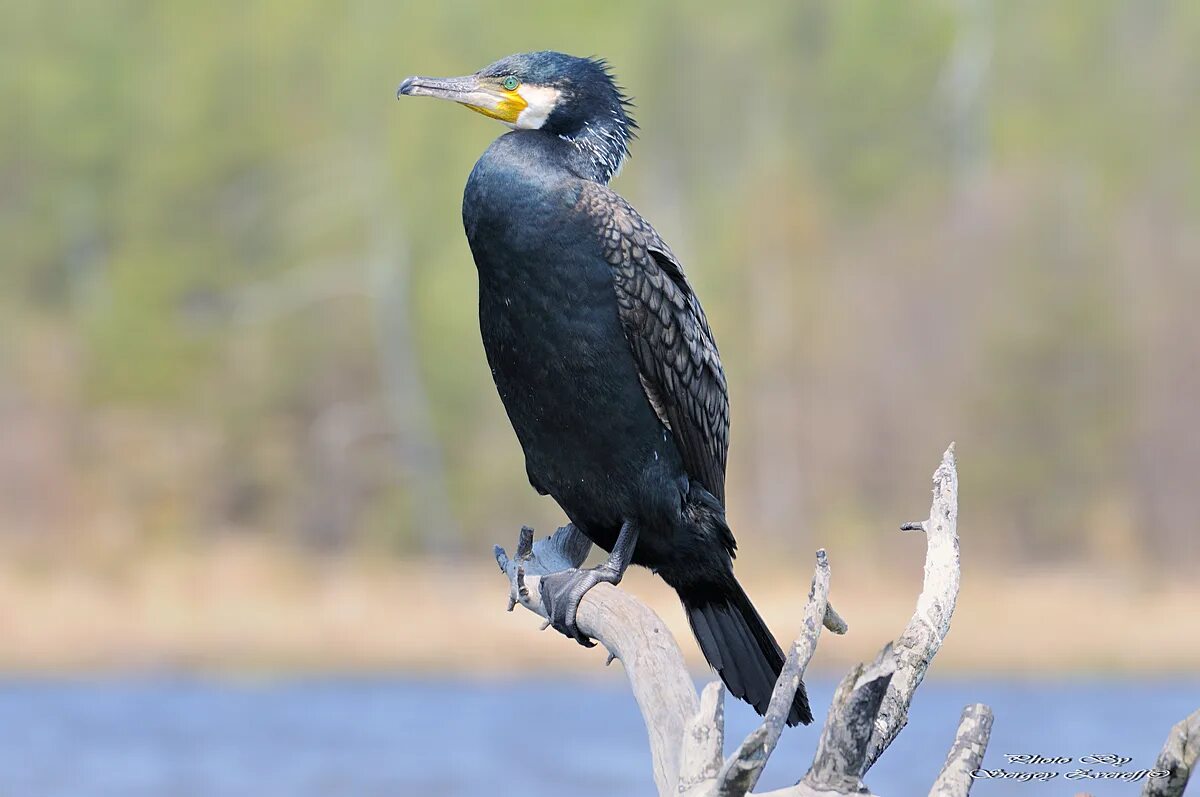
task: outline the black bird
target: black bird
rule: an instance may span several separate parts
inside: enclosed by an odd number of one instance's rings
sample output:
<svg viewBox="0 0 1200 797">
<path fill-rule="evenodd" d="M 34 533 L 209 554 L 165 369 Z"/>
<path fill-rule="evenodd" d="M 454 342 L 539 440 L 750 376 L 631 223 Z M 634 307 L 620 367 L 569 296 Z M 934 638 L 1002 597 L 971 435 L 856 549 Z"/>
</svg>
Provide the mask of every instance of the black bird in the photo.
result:
<svg viewBox="0 0 1200 797">
<path fill-rule="evenodd" d="M 474 74 L 457 78 L 409 77 L 397 94 L 449 99 L 514 128 L 493 142 L 476 164 L 465 187 L 462 218 L 479 275 L 479 316 L 483 343 L 497 389 L 525 455 L 528 478 L 538 493 L 551 495 L 582 534 L 612 554 L 602 566 L 543 577 L 541 590 L 555 628 L 589 645 L 574 623 L 582 594 L 599 582 L 618 583 L 630 562 L 651 568 L 678 592 L 702 652 L 733 694 L 764 714 L 785 656 L 736 579 L 731 564 L 737 546 L 725 518 L 725 473 L 730 421 L 726 379 L 709 324 L 676 256 L 648 222 L 607 185 L 624 163 L 636 127 L 628 101 L 603 60 L 537 51 L 506 57 Z M 813 716 L 802 683 L 787 718 L 789 724 L 810 723 Z"/>
</svg>

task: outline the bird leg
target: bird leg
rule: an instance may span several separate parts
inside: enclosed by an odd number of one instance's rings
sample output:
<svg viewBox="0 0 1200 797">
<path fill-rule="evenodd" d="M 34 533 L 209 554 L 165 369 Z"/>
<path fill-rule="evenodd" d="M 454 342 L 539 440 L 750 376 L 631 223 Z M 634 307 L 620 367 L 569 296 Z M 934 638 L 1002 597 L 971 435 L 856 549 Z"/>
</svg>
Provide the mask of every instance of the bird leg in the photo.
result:
<svg viewBox="0 0 1200 797">
<path fill-rule="evenodd" d="M 638 527 L 628 519 L 622 526 L 615 544 L 607 561 L 593 568 L 580 569 L 576 566 L 541 577 L 540 587 L 542 604 L 551 625 L 560 632 L 588 648 L 596 644 L 579 631 L 576 622 L 577 611 L 584 594 L 599 583 L 619 584 L 630 563 L 638 537 Z"/>
</svg>

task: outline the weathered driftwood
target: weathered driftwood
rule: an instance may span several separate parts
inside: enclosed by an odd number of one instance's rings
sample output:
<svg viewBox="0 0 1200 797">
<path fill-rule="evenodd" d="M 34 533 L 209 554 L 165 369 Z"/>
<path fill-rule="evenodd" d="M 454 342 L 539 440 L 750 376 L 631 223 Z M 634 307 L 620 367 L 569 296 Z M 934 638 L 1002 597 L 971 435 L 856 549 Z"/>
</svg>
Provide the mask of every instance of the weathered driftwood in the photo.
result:
<svg viewBox="0 0 1200 797">
<path fill-rule="evenodd" d="M 819 740 L 813 764 L 797 786 L 815 793 L 858 794 L 868 792 L 860 777 L 865 770 L 867 752 L 875 719 L 896 670 L 896 661 L 888 645 L 869 667 L 855 668 L 853 679 L 844 680 L 833 701 Z M 781 793 L 788 794 L 807 794 L 792 788 Z"/>
<path fill-rule="evenodd" d="M 646 725 L 651 752 L 654 779 L 660 795 L 673 794 L 681 767 L 681 740 L 688 725 L 701 707 L 677 642 L 657 614 L 631 595 L 607 583 L 602 583 L 588 591 L 578 609 L 577 624 L 582 632 L 602 644 L 613 658 L 621 660 Z M 510 578 L 510 611 L 517 603 L 545 618 L 546 614 L 540 598 L 540 575 L 582 565 L 591 544 L 568 527 L 561 529 L 552 537 L 533 543 L 533 532 L 526 527 L 522 532 L 516 558 L 510 560 L 501 548 L 496 548 L 497 561 Z"/>
<path fill-rule="evenodd" d="M 992 710 L 984 704 L 976 703 L 964 708 L 954 742 L 943 766 L 930 792 L 930 797 L 957 797 L 968 794 L 971 781 L 971 773 L 981 768 L 993 721 Z"/>
<path fill-rule="evenodd" d="M 817 563 L 805 611 L 803 626 L 799 636 L 792 645 L 774 690 L 765 716 L 760 725 L 745 738 L 737 750 L 721 767 L 712 788 L 698 790 L 697 794 L 711 793 L 720 797 L 740 797 L 753 789 L 782 732 L 791 704 L 806 667 L 815 651 L 819 635 L 827 614 L 830 571 L 825 550 L 819 550 L 816 555 Z"/>
<path fill-rule="evenodd" d="M 1143 797 L 1182 797 L 1192 771 L 1200 758 L 1200 708 L 1189 716 L 1172 727 L 1164 746 L 1156 761 L 1154 769 L 1170 773 L 1165 778 L 1148 778 L 1142 793 Z"/>
<path fill-rule="evenodd" d="M 647 728 L 655 780 L 660 797 L 742 797 L 750 792 L 780 737 L 786 714 L 823 627 L 842 634 L 847 626 L 828 603 L 830 568 L 824 551 L 819 550 L 803 628 L 790 650 L 765 718 L 728 759 L 722 761 L 724 688 L 718 683 L 708 685 L 698 700 L 677 644 L 654 611 L 620 590 L 603 583 L 586 593 L 578 613 L 579 629 L 608 648 L 611 657 L 622 661 Z M 914 692 L 947 632 L 958 592 L 957 479 L 952 445 L 934 476 L 934 496 L 929 520 L 902 528 L 927 532 L 927 551 L 924 586 L 914 616 L 897 642 L 886 645 L 874 662 L 853 668 L 835 693 L 811 768 L 796 786 L 767 793 L 776 797 L 807 797 L 868 794 L 861 777 L 903 728 Z M 510 609 L 518 603 L 545 618 L 538 590 L 539 575 L 581 565 L 590 546 L 569 527 L 534 545 L 531 531 L 524 528 L 516 557 L 511 559 L 497 546 L 496 559 L 510 582 Z M 984 705 L 967 707 L 957 737 L 932 793 L 946 797 L 966 795 L 971 785 L 969 774 L 982 758 L 990 729 L 990 713 Z"/>
<path fill-rule="evenodd" d="M 864 773 L 891 743 L 907 722 L 909 706 L 915 692 L 948 632 L 960 585 L 959 541 L 956 528 L 958 507 L 957 499 L 958 485 L 954 448 L 951 443 L 933 477 L 933 497 L 929 520 L 903 524 L 902 531 L 925 531 L 927 548 L 923 587 L 913 616 L 893 647 L 897 665 L 879 712 L 866 754 Z"/>
</svg>

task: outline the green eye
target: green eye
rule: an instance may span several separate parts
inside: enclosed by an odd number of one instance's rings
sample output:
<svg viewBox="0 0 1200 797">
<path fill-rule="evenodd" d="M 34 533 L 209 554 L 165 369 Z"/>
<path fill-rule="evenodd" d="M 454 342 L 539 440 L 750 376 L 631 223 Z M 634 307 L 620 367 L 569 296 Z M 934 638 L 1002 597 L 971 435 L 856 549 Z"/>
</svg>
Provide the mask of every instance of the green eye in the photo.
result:
<svg viewBox="0 0 1200 797">
<path fill-rule="evenodd" d="M 516 90 L 520 83 L 517 78 L 510 76 L 503 81 L 503 85 L 506 90 L 512 91 Z"/>
</svg>

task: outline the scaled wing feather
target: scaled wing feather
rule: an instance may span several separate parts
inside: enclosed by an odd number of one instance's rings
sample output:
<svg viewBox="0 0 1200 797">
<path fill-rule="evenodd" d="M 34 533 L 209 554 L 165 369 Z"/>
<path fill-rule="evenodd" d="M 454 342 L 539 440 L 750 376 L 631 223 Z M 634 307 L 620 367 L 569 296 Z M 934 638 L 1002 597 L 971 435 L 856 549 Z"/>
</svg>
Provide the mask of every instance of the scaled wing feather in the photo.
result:
<svg viewBox="0 0 1200 797">
<path fill-rule="evenodd" d="M 593 219 L 606 260 L 612 268 L 620 318 L 637 364 L 641 382 L 651 406 L 673 435 L 689 475 L 724 504 L 724 485 L 730 420 L 727 384 L 713 336 L 703 311 L 676 258 L 654 229 L 625 200 L 605 186 L 589 183 L 582 188 L 578 208 Z"/>
</svg>

